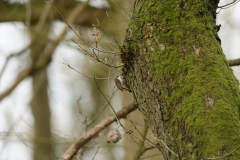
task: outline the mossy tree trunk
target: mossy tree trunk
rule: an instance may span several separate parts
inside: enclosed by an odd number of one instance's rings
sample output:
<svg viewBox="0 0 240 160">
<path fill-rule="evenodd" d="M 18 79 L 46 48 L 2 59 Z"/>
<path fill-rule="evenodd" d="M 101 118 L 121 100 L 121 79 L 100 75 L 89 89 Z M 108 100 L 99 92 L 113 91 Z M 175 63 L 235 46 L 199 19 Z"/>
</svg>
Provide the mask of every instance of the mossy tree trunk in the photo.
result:
<svg viewBox="0 0 240 160">
<path fill-rule="evenodd" d="M 145 120 L 155 135 L 159 140 L 159 148 L 166 159 L 204 159 L 224 156 L 227 159 L 238 159 L 240 155 L 239 145 L 240 141 L 239 130 L 239 112 L 240 100 L 239 83 L 235 78 L 225 58 L 220 45 L 220 39 L 218 38 L 215 24 L 217 0 L 193 0 L 189 1 L 183 0 L 139 0 L 136 4 L 134 13 L 130 23 L 125 42 L 122 47 L 122 59 L 125 64 L 123 68 L 123 74 L 126 84 L 132 91 L 136 100 L 139 105 L 139 109 L 144 116 Z M 168 150 L 164 145 L 168 146 Z M 176 153 L 178 157 L 172 153 Z"/>
</svg>

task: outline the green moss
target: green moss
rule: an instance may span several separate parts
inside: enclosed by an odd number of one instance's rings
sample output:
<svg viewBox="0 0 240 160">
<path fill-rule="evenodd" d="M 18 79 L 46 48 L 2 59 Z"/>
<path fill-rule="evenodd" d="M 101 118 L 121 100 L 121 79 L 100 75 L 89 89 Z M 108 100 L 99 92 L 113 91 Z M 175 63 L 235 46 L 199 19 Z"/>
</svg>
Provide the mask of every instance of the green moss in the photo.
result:
<svg viewBox="0 0 240 160">
<path fill-rule="evenodd" d="M 132 21 L 129 25 L 132 31 L 133 35 L 126 40 L 122 49 L 128 52 L 121 57 L 125 60 L 123 72 L 127 84 L 134 90 L 134 95 L 138 101 L 143 102 L 139 106 L 141 111 L 148 121 L 150 127 L 156 135 L 161 135 L 166 134 L 176 141 L 174 144 L 172 140 L 167 141 L 169 147 L 186 157 L 182 159 L 199 159 L 209 157 L 215 157 L 219 153 L 223 155 L 235 149 L 240 141 L 239 132 L 239 114 L 240 98 L 239 85 L 229 67 L 219 44 L 216 39 L 215 22 L 214 15 L 212 15 L 215 6 L 211 6 L 212 1 L 206 0 L 201 1 L 195 0 L 189 2 L 174 0 L 169 0 L 162 3 L 158 0 L 152 0 L 148 1 L 140 1 L 142 5 L 139 12 L 134 12 Z M 240 157 L 240 151 L 236 151 L 232 157 Z M 149 89 L 148 83 L 154 83 L 153 89 Z M 160 44 L 165 46 L 164 50 L 159 49 Z M 152 78 L 148 82 L 149 73 L 152 74 Z M 211 105 L 206 102 L 209 99 L 213 101 Z M 161 125 L 158 124 L 163 124 L 165 130 L 160 130 Z"/>
</svg>

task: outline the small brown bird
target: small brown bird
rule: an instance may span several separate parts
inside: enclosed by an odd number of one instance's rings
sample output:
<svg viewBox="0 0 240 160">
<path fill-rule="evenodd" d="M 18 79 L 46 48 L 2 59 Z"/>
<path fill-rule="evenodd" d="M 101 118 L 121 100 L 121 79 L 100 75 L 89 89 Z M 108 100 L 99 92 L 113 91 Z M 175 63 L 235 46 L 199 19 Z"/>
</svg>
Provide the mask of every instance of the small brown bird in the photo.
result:
<svg viewBox="0 0 240 160">
<path fill-rule="evenodd" d="M 120 76 L 117 76 L 115 79 L 115 84 L 118 89 L 122 91 L 125 90 L 129 90 L 129 89 L 123 86 L 123 82 Z"/>
</svg>

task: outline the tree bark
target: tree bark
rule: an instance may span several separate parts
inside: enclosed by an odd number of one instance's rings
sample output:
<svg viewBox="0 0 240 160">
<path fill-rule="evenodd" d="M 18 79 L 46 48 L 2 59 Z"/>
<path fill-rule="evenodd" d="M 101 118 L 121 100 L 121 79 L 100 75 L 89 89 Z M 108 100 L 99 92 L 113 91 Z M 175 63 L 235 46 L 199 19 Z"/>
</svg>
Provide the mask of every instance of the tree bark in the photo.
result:
<svg viewBox="0 0 240 160">
<path fill-rule="evenodd" d="M 123 74 L 126 84 L 132 91 L 140 110 L 149 126 L 159 141 L 158 145 L 165 159 L 204 159 L 220 157 L 228 157 L 228 159 L 238 159 L 240 156 L 239 144 L 240 140 L 239 131 L 239 113 L 240 99 L 239 84 L 232 72 L 220 46 L 220 42 L 215 25 L 216 11 L 218 0 L 205 0 L 201 1 L 197 0 L 188 1 L 182 0 L 140 0 L 136 2 L 135 10 L 127 31 L 126 39 L 122 47 L 122 60 L 125 64 L 123 68 Z"/>
</svg>

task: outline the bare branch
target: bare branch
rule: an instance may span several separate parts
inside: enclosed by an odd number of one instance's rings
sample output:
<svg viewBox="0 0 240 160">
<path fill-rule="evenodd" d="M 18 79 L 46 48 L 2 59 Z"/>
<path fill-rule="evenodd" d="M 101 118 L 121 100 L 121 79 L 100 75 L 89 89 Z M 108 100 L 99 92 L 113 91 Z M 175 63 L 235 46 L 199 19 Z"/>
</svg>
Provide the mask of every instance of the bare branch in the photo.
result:
<svg viewBox="0 0 240 160">
<path fill-rule="evenodd" d="M 0 72 L 0 78 L 1 78 L 4 71 L 9 61 L 15 54 L 10 54 L 6 59 L 4 64 Z"/>
<path fill-rule="evenodd" d="M 6 68 L 6 67 L 8 64 L 11 58 L 13 57 L 23 55 L 21 54 L 26 53 L 25 50 L 26 52 L 28 48 L 34 44 L 32 43 L 30 44 L 21 50 L 17 53 L 13 53 L 7 56 L 3 66 L 0 72 L 0 78 L 1 78 L 3 73 Z"/>
<path fill-rule="evenodd" d="M 30 74 L 32 70 L 32 68 L 30 67 L 18 75 L 18 77 L 17 77 L 15 82 L 10 86 L 12 87 L 10 87 L 5 91 L 1 94 L 0 95 L 0 101 L 10 94 L 18 85 L 20 82 L 30 75 Z"/>
<path fill-rule="evenodd" d="M 162 143 L 166 149 L 176 156 L 177 157 L 179 156 L 169 148 L 163 141 L 158 139 L 152 135 L 153 138 L 158 141 Z"/>
<path fill-rule="evenodd" d="M 94 156 L 92 160 L 94 160 L 95 157 L 100 147 L 98 147 Z"/>
<path fill-rule="evenodd" d="M 225 9 L 230 7 L 238 3 L 240 1 L 238 0 L 233 0 L 233 1 L 227 4 L 220 6 L 216 7 L 218 8 Z"/>
<path fill-rule="evenodd" d="M 105 128 L 113 122 L 117 120 L 116 119 L 115 115 L 111 115 L 103 120 L 94 127 L 88 131 L 87 132 L 86 134 L 82 136 L 82 137 L 69 147 L 69 148 L 63 155 L 60 159 L 61 160 L 68 160 L 72 159 L 79 149 L 83 147 L 86 143 L 99 133 Z M 125 118 L 125 116 L 133 111 L 137 108 L 137 106 L 134 102 L 129 105 L 125 107 L 116 113 L 118 119 Z"/>
<path fill-rule="evenodd" d="M 240 64 L 240 58 L 237 59 L 229 60 L 228 61 L 229 65 L 232 66 L 239 66 Z"/>
<path fill-rule="evenodd" d="M 70 68 L 71 69 L 77 72 L 78 73 L 79 73 L 86 77 L 90 78 L 104 80 L 113 79 L 116 77 L 114 76 L 115 77 L 104 78 L 100 78 L 87 75 L 75 69 L 71 66 L 69 65 L 71 64 L 69 64 L 63 59 L 65 63 L 62 64 L 64 64 Z"/>
</svg>

